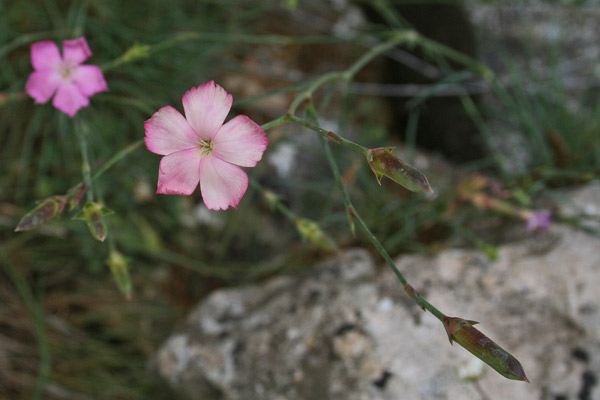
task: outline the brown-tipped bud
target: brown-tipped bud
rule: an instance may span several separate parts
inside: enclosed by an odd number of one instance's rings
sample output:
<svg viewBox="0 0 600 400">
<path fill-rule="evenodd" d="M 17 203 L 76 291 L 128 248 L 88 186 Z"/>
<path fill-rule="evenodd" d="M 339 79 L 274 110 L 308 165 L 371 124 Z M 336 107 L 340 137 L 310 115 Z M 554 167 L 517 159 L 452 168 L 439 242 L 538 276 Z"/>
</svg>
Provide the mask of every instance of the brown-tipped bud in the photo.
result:
<svg viewBox="0 0 600 400">
<path fill-rule="evenodd" d="M 109 266 L 114 279 L 120 291 L 123 293 L 127 300 L 131 299 L 132 284 L 129 272 L 128 259 L 123 256 L 119 251 L 113 249 L 110 253 L 108 261 Z"/>
<path fill-rule="evenodd" d="M 92 236 L 95 239 L 102 242 L 105 240 L 107 233 L 107 229 L 104 220 L 104 216 L 111 214 L 112 212 L 100 204 L 96 203 L 88 202 L 79 213 L 74 216 L 73 219 L 85 221 Z"/>
<path fill-rule="evenodd" d="M 380 185 L 381 183 L 381 177 L 386 176 L 397 183 L 403 186 L 407 189 L 414 192 L 433 192 L 426 177 L 421 171 L 405 162 L 392 154 L 393 147 L 369 149 L 367 153 L 367 160 L 371 169 L 375 175 Z"/>
<path fill-rule="evenodd" d="M 456 342 L 508 379 L 524 381 L 529 383 L 522 366 L 518 360 L 478 330 L 472 326 L 478 322 L 455 317 L 445 317 L 443 321 L 444 326 L 451 344 L 455 341 Z"/>
<path fill-rule="evenodd" d="M 22 218 L 15 229 L 15 232 L 30 230 L 36 228 L 51 219 L 61 214 L 66 204 L 66 199 L 62 196 L 53 196 L 43 200 L 33 209 L 24 216 Z"/>
<path fill-rule="evenodd" d="M 68 191 L 69 195 L 68 196 L 69 211 L 73 211 L 74 209 L 78 208 L 82 198 L 85 193 L 87 189 L 84 183 L 80 183 Z"/>
<path fill-rule="evenodd" d="M 306 239 L 320 248 L 327 251 L 334 251 L 338 248 L 335 243 L 321 228 L 317 222 L 308 219 L 300 218 L 295 219 L 297 229 L 302 238 Z"/>
</svg>

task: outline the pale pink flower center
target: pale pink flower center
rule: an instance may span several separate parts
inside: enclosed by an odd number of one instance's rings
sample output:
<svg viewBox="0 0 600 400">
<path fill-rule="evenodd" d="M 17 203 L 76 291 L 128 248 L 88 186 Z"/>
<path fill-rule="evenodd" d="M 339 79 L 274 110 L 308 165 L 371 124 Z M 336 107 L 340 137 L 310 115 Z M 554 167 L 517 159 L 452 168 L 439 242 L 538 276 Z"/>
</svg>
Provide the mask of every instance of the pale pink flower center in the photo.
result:
<svg viewBox="0 0 600 400">
<path fill-rule="evenodd" d="M 213 144 L 210 140 L 206 140 L 202 139 L 197 143 L 200 149 L 202 157 L 203 156 L 210 156 L 212 152 L 213 148 Z"/>
<path fill-rule="evenodd" d="M 65 80 L 70 79 L 72 75 L 74 70 L 76 69 L 76 65 L 70 64 L 72 63 L 63 62 L 58 67 L 61 77 L 65 79 Z"/>
</svg>

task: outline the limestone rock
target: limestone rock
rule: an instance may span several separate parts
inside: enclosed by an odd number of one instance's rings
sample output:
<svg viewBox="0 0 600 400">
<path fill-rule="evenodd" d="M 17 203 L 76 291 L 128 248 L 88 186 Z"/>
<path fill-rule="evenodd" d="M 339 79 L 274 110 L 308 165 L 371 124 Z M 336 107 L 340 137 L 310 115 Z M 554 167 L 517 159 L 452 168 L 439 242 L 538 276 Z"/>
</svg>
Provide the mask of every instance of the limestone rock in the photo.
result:
<svg viewBox="0 0 600 400">
<path fill-rule="evenodd" d="M 393 273 L 385 266 L 378 266 L 365 250 L 353 249 L 327 261 L 304 275 L 276 277 L 264 283 L 214 292 L 193 311 L 184 326 L 164 343 L 155 357 L 156 369 L 175 389 L 190 399 L 254 400 L 337 399 L 343 400 L 390 399 L 438 400 L 443 399 L 600 399 L 600 239 L 580 231 L 554 224 L 549 231 L 529 236 L 526 240 L 500 247 L 497 261 L 491 261 L 476 250 L 448 250 L 435 257 L 414 255 L 400 257 L 396 263 L 415 288 L 446 314 L 479 321 L 479 329 L 520 360 L 532 384 L 507 380 L 488 367 L 479 365 L 477 360 L 458 345 L 450 346 L 441 323 L 430 314 L 422 311 L 406 296 Z M 583 201 L 583 208 L 600 207 L 600 198 L 594 195 L 597 188 L 591 187 L 574 197 L 574 204 Z M 475 383 L 460 377 L 475 375 Z"/>
</svg>

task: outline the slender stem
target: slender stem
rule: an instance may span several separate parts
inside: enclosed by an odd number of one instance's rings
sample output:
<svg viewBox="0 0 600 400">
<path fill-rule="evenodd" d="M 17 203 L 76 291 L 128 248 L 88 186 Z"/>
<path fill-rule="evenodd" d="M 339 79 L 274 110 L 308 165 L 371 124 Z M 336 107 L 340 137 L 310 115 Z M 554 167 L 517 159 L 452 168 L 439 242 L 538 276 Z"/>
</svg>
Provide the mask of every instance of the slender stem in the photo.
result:
<svg viewBox="0 0 600 400">
<path fill-rule="evenodd" d="M 356 74 L 360 70 L 375 58 L 403 42 L 408 42 L 415 41 L 419 37 L 417 33 L 411 30 L 394 32 L 390 38 L 384 42 L 376 46 L 367 52 L 346 70 L 327 73 L 317 78 L 311 82 L 305 91 L 297 95 L 294 99 L 288 110 L 288 114 L 295 114 L 300 105 L 304 102 L 311 99 L 314 92 L 323 85 L 328 83 L 343 82 L 348 82 L 353 79 Z"/>
<path fill-rule="evenodd" d="M 421 36 L 413 30 L 401 30 L 393 33 L 391 37 L 386 41 L 376 46 L 366 53 L 345 71 L 345 79 L 349 81 L 354 78 L 357 72 L 360 70 L 374 59 L 391 49 L 403 43 L 409 43 L 417 41 Z"/>
<path fill-rule="evenodd" d="M 94 181 L 102 175 L 116 163 L 131 153 L 139 147 L 145 140 L 141 139 L 128 145 L 117 153 L 103 164 L 96 172 L 92 177 L 92 181 Z"/>
<path fill-rule="evenodd" d="M 94 200 L 92 180 L 91 172 L 91 168 L 89 160 L 88 148 L 87 135 L 87 125 L 83 122 L 78 119 L 75 128 L 79 142 L 79 145 L 82 158 L 82 169 L 83 179 L 87 189 L 86 192 L 86 197 L 88 202 L 93 202 Z"/>
<path fill-rule="evenodd" d="M 342 80 L 344 76 L 344 71 L 337 71 L 325 74 L 317 78 L 309 84 L 306 90 L 296 95 L 293 101 L 288 109 L 288 114 L 295 114 L 299 106 L 305 101 L 310 99 L 315 91 L 321 86 L 327 83 L 333 83 Z"/>
<path fill-rule="evenodd" d="M 52 30 L 48 31 L 43 31 L 32 33 L 24 34 L 19 36 L 10 42 L 0 47 L 0 58 L 3 58 L 7 54 L 15 49 L 28 44 L 41 40 L 51 38 L 57 38 L 62 37 L 68 34 L 68 30 Z"/>
<path fill-rule="evenodd" d="M 95 173 L 91 178 L 90 184 L 98 179 L 102 175 L 107 171 L 116 163 L 131 153 L 141 145 L 145 140 L 141 139 L 137 141 L 130 144 L 118 152 L 112 157 L 103 164 Z M 68 197 L 72 195 L 80 189 L 78 184 L 68 192 L 65 196 Z M 84 178 L 84 182 L 87 188 L 88 183 L 87 183 Z"/>
<path fill-rule="evenodd" d="M 328 162 L 332 171 L 335 180 L 341 191 L 348 213 L 361 230 L 364 232 L 370 242 L 377 250 L 392 269 L 403 286 L 408 295 L 422 308 L 429 311 L 437 318 L 441 321 L 446 317 L 442 312 L 428 302 L 419 293 L 415 291 L 405 278 L 396 265 L 383 246 L 368 227 L 356 210 L 344 185 L 339 168 L 328 145 L 323 136 L 321 136 L 321 140 L 326 156 Z M 315 108 L 312 104 L 307 107 L 307 112 L 310 118 L 318 124 Z"/>
<path fill-rule="evenodd" d="M 287 115 L 285 115 L 271 121 L 261 125 L 261 128 L 266 131 L 274 128 L 284 124 L 291 121 Z"/>
<path fill-rule="evenodd" d="M 368 151 L 366 147 L 347 139 L 331 131 L 326 130 L 317 125 L 310 122 L 305 119 L 291 115 L 288 115 L 287 118 L 290 122 L 294 122 L 310 129 L 321 135 L 324 138 L 332 141 L 338 144 L 341 144 L 350 148 L 357 151 L 366 156 Z"/>
<path fill-rule="evenodd" d="M 299 37 L 272 34 L 266 35 L 228 34 L 201 32 L 182 32 L 166 40 L 151 45 L 135 44 L 122 55 L 116 59 L 100 67 L 103 71 L 107 71 L 125 63 L 133 62 L 159 52 L 169 49 L 178 44 L 193 41 L 220 43 L 228 43 L 256 45 L 276 45 L 283 46 L 313 44 L 320 44 L 344 42 L 354 42 L 361 41 L 368 36 L 362 35 L 344 37 L 338 36 L 315 35 Z"/>
<path fill-rule="evenodd" d="M 490 82 L 496 79 L 494 72 L 488 67 L 474 59 L 462 53 L 436 41 L 427 38 L 419 35 L 418 43 L 425 51 L 433 54 L 437 54 L 455 61 L 464 66 L 472 72 L 482 77 L 486 81 Z"/>
<path fill-rule="evenodd" d="M 291 221 L 296 222 L 298 218 L 291 210 L 282 203 L 277 195 L 273 193 L 266 189 L 254 179 L 249 179 L 249 182 L 252 187 L 260 192 L 270 205 L 274 205 L 278 211 Z"/>
</svg>

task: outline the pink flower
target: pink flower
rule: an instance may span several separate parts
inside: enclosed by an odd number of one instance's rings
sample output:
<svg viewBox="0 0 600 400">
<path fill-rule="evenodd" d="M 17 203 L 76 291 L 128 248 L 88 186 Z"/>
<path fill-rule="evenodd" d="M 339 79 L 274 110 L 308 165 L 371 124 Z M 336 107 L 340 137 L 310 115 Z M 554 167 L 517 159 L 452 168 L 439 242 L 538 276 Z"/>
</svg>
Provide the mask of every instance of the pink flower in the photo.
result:
<svg viewBox="0 0 600 400">
<path fill-rule="evenodd" d="M 25 88 L 26 92 L 38 103 L 45 103 L 54 95 L 53 104 L 56 108 L 73 118 L 79 109 L 89 105 L 89 97 L 99 92 L 108 90 L 103 74 L 99 67 L 94 65 L 81 65 L 81 63 L 91 56 L 91 52 L 84 37 L 76 39 L 63 41 L 63 54 L 62 58 L 55 43 L 51 41 L 36 42 L 31 45 L 31 62 L 34 70 L 29 77 Z"/>
<path fill-rule="evenodd" d="M 262 128 L 246 116 L 240 115 L 223 124 L 232 104 L 232 96 L 212 81 L 191 89 L 185 93 L 182 100 L 185 113 L 185 118 L 171 106 L 162 107 L 144 124 L 146 147 L 153 153 L 164 155 L 160 162 L 157 193 L 168 194 L 189 195 L 193 193 L 199 183 L 203 199 L 206 207 L 213 210 L 226 209 L 230 206 L 236 208 L 248 187 L 248 175 L 239 167 L 254 167 L 261 158 L 269 142 Z"/>
<path fill-rule="evenodd" d="M 529 232 L 537 230 L 544 230 L 548 228 L 551 223 L 551 211 L 547 209 L 544 209 L 539 211 L 532 211 L 528 212 L 526 220 L 527 224 L 525 229 Z"/>
</svg>

